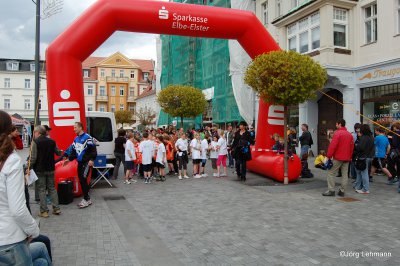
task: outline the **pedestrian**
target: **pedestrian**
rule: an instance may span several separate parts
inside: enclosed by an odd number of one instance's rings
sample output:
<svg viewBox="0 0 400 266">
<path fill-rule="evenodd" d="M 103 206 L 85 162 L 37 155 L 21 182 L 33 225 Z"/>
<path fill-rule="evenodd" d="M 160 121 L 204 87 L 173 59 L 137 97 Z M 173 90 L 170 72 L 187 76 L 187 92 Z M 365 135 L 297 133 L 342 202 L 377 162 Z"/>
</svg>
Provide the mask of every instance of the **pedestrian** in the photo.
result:
<svg viewBox="0 0 400 266">
<path fill-rule="evenodd" d="M 303 157 L 301 156 L 305 153 L 309 154 L 308 153 L 309 150 L 313 144 L 313 140 L 311 134 L 308 130 L 308 126 L 307 124 L 303 124 L 302 123 L 301 128 L 303 132 L 299 139 L 301 147 L 300 157 Z"/>
<path fill-rule="evenodd" d="M 394 178 L 387 182 L 388 185 L 392 185 L 399 181 L 400 173 L 400 157 L 399 159 L 400 151 L 400 122 L 397 122 L 392 125 L 392 131 L 389 136 L 390 144 L 390 150 L 388 158 L 388 168 Z"/>
<path fill-rule="evenodd" d="M 23 148 L 23 144 L 22 140 L 20 136 L 20 134 L 16 126 L 14 124 L 11 129 L 12 130 L 10 135 L 13 142 L 14 142 L 16 150 L 22 150 Z"/>
<path fill-rule="evenodd" d="M 242 181 L 246 181 L 246 174 L 247 170 L 246 166 L 246 162 L 252 159 L 251 154 L 250 145 L 254 145 L 253 139 L 250 134 L 246 129 L 247 123 L 243 121 L 239 123 L 239 130 L 235 133 L 235 137 L 232 146 L 232 151 L 235 159 L 236 167 L 236 171 L 238 178 Z M 279 137 L 278 140 L 279 142 Z"/>
<path fill-rule="evenodd" d="M 206 133 L 205 132 L 204 137 L 201 142 L 201 160 L 202 158 L 200 169 L 200 173 L 202 177 L 206 177 L 209 175 L 205 173 L 205 167 L 207 160 L 207 156 L 209 149 L 209 139 L 210 137 L 208 133 Z"/>
<path fill-rule="evenodd" d="M 227 165 L 226 163 L 227 159 L 227 155 L 228 151 L 227 148 L 227 144 L 226 140 L 224 136 L 224 131 L 222 130 L 221 129 L 218 135 L 220 136 L 218 140 L 217 147 L 218 154 L 217 165 L 217 177 L 226 177 L 227 175 Z M 222 163 L 223 168 L 223 172 L 224 173 L 220 174 L 220 169 Z"/>
<path fill-rule="evenodd" d="M 0 109 L 0 214 L 0 265 L 21 265 L 32 266 L 32 259 L 28 244 L 32 239 L 39 236 L 39 227 L 29 212 L 25 200 L 24 186 L 25 180 L 21 159 L 15 150 L 14 144 L 12 140 L 9 136 L 11 132 L 12 123 L 10 115 Z"/>
<path fill-rule="evenodd" d="M 167 164 L 166 147 L 165 149 L 164 139 L 162 135 L 158 135 L 157 138 L 158 145 L 157 150 L 156 159 L 156 163 L 159 170 L 159 180 L 164 182 L 166 180 L 165 173 L 165 165 Z"/>
<path fill-rule="evenodd" d="M 121 163 L 122 163 L 124 171 L 124 175 L 127 171 L 127 168 L 125 164 L 125 146 L 127 141 L 126 136 L 126 131 L 122 128 L 118 130 L 118 134 L 117 139 L 116 137 L 114 141 L 115 145 L 114 150 L 115 160 L 116 158 L 115 166 L 113 170 L 112 180 L 116 180 L 117 179 Z"/>
<path fill-rule="evenodd" d="M 174 175 L 174 162 L 173 164 L 174 156 L 174 147 L 171 141 L 171 137 L 167 134 L 164 134 L 163 136 L 165 144 L 166 154 L 167 161 L 168 165 L 168 170 L 170 171 L 166 174 L 169 175 Z"/>
<path fill-rule="evenodd" d="M 231 124 L 228 124 L 228 127 L 226 132 L 225 133 L 225 138 L 227 143 L 228 155 L 228 167 L 233 168 L 234 166 L 234 160 L 231 152 L 231 148 L 234 140 L 234 136 L 233 129 Z"/>
<path fill-rule="evenodd" d="M 354 131 L 352 134 L 355 147 L 359 142 L 360 134 L 359 134 L 361 126 L 361 124 L 360 123 L 356 123 L 354 126 Z M 356 171 L 354 164 L 354 157 L 355 155 L 353 151 L 353 158 L 351 162 L 350 163 L 350 175 L 352 179 L 356 179 L 357 176 Z M 369 166 L 370 168 L 370 163 Z M 355 152 L 355 149 L 354 150 Z"/>
<path fill-rule="evenodd" d="M 301 158 L 301 167 L 302 165 L 301 176 L 303 178 L 313 178 L 314 176 L 308 166 L 308 154 L 306 153 L 304 153 Z"/>
<path fill-rule="evenodd" d="M 144 174 L 145 184 L 149 184 L 151 182 L 152 164 L 155 144 L 149 139 L 149 135 L 146 131 L 144 134 L 143 132 L 143 139 L 139 145 L 139 149 L 142 155 L 142 163 Z"/>
<path fill-rule="evenodd" d="M 178 165 L 179 177 L 178 175 L 179 180 L 183 180 L 181 179 L 184 178 L 188 179 L 187 173 L 188 153 L 188 140 L 186 139 L 186 135 L 184 131 L 180 132 L 180 138 L 176 141 L 175 146 L 177 153 Z"/>
<path fill-rule="evenodd" d="M 216 135 L 215 134 L 212 138 L 212 140 L 209 146 L 210 154 L 210 159 L 212 164 L 213 174 L 214 177 L 218 177 L 217 167 L 218 149 L 217 151 L 218 141 L 219 137 Z"/>
<path fill-rule="evenodd" d="M 133 142 L 134 138 L 134 134 L 130 132 L 130 133 L 126 134 L 128 139 L 125 144 L 124 157 L 124 165 L 126 166 L 125 179 L 124 184 L 131 184 L 132 182 L 136 183 L 136 180 L 131 180 L 132 178 L 133 173 L 135 165 L 134 162 L 136 159 L 135 147 Z"/>
<path fill-rule="evenodd" d="M 354 150 L 354 163 L 356 174 L 356 181 L 354 187 L 356 192 L 362 194 L 370 194 L 369 187 L 369 174 L 368 167 L 372 160 L 375 154 L 375 148 L 374 139 L 371 130 L 368 124 L 361 125 L 358 133 L 359 137 L 359 140 Z"/>
<path fill-rule="evenodd" d="M 52 261 L 49 255 L 49 253 L 45 244 L 41 242 L 32 242 L 29 244 L 29 248 L 31 255 L 32 262 L 34 266 L 38 265 L 39 266 L 50 266 L 52 265 Z"/>
<path fill-rule="evenodd" d="M 74 127 L 74 131 L 77 136 L 74 140 L 69 149 L 71 152 L 66 162 L 76 159 L 78 161 L 78 165 L 77 170 L 79 179 L 83 194 L 83 198 L 78 205 L 79 208 L 85 208 L 91 205 L 92 201 L 89 195 L 90 187 L 87 179 L 90 167 L 93 167 L 97 154 L 96 146 L 92 137 L 88 134 L 84 132 L 83 125 L 81 122 L 75 122 Z"/>
<path fill-rule="evenodd" d="M 372 162 L 372 164 L 370 176 L 374 175 L 377 169 L 380 169 L 383 173 L 387 175 L 388 179 L 388 183 L 389 182 L 393 179 L 392 175 L 388 169 L 387 168 L 387 162 L 386 158 L 390 151 L 390 145 L 388 137 L 385 135 L 385 131 L 383 128 L 379 127 L 374 130 L 376 131 L 375 132 L 376 136 L 374 140 L 375 148 L 375 156 Z"/>
<path fill-rule="evenodd" d="M 44 126 L 39 125 L 34 128 L 34 139 L 32 143 L 32 150 L 30 158 L 30 169 L 34 169 L 34 170 L 38 178 L 37 183 L 40 202 L 40 211 L 39 216 L 45 218 L 49 218 L 48 212 L 49 212 L 47 204 L 46 190 L 47 190 L 52 205 L 53 211 L 52 213 L 60 216 L 61 212 L 59 205 L 57 192 L 55 188 L 54 179 L 55 164 L 54 155 L 62 156 L 62 151 L 58 149 L 54 140 L 46 136 L 46 130 Z"/>
<path fill-rule="evenodd" d="M 339 119 L 336 123 L 336 127 L 337 129 L 333 135 L 332 141 L 329 146 L 327 155 L 328 159 L 332 159 L 333 166 L 328 172 L 327 185 L 328 183 L 328 191 L 321 194 L 324 196 L 335 196 L 335 176 L 341 168 L 342 176 L 341 185 L 337 194 L 342 197 L 344 196 L 348 180 L 348 165 L 351 160 L 354 147 L 353 137 L 350 132 L 348 132 L 345 126 L 346 123 L 344 119 Z"/>
<path fill-rule="evenodd" d="M 192 156 L 193 164 L 193 178 L 201 178 L 200 171 L 201 155 L 201 149 L 202 147 L 199 133 L 195 132 L 193 135 L 193 137 L 194 137 L 190 143 L 191 152 Z"/>
<path fill-rule="evenodd" d="M 291 128 L 293 129 L 290 129 L 290 133 L 288 135 L 288 139 L 289 147 L 293 155 L 297 154 L 296 153 L 296 148 L 298 145 L 297 137 L 297 133 L 295 129 Z"/>
</svg>

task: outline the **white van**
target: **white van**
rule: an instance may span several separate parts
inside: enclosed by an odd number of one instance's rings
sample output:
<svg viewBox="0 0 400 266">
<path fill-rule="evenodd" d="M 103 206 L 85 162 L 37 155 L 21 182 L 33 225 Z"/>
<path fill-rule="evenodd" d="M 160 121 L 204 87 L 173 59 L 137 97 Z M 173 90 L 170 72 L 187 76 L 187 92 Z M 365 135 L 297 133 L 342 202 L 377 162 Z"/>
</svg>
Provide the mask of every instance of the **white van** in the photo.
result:
<svg viewBox="0 0 400 266">
<path fill-rule="evenodd" d="M 114 113 L 108 112 L 88 111 L 86 113 L 87 133 L 97 140 L 97 153 L 100 154 L 106 155 L 107 159 L 107 163 L 111 163 L 115 165 L 114 147 L 115 145 L 114 140 L 117 136 L 116 122 L 115 118 Z"/>
</svg>

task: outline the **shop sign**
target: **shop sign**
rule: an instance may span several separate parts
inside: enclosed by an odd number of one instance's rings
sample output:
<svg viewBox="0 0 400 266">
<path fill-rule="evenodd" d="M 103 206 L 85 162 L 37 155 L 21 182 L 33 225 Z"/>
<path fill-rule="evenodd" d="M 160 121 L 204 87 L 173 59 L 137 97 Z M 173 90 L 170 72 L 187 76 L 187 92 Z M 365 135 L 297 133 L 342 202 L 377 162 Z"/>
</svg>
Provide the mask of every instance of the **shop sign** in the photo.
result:
<svg viewBox="0 0 400 266">
<path fill-rule="evenodd" d="M 389 79 L 400 78 L 400 65 L 398 64 L 394 64 L 396 65 L 391 65 L 379 67 L 363 71 L 358 72 L 357 77 L 358 84 L 359 83 L 366 83 L 380 81 Z"/>
</svg>

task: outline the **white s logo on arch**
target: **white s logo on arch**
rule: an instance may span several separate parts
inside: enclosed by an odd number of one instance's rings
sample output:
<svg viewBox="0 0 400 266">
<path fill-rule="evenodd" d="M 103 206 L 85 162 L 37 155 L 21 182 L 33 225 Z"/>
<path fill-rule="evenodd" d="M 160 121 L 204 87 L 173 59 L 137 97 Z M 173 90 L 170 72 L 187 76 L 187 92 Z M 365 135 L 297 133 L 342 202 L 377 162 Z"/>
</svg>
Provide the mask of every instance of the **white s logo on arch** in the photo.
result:
<svg viewBox="0 0 400 266">
<path fill-rule="evenodd" d="M 280 105 L 270 105 L 268 111 L 268 123 L 271 125 L 284 125 L 284 106 Z"/>
<path fill-rule="evenodd" d="M 53 104 L 53 108 L 54 124 L 57 126 L 73 126 L 75 122 L 79 122 L 80 120 L 80 107 L 79 103 L 74 101 L 69 101 L 71 102 L 65 101 L 67 102 L 56 102 Z M 67 101 L 70 97 L 70 91 L 66 90 L 62 90 L 60 94 L 61 98 Z"/>
<path fill-rule="evenodd" d="M 169 17 L 169 11 L 165 9 L 165 8 L 163 5 L 162 7 L 159 11 L 159 19 L 167 20 Z"/>
</svg>

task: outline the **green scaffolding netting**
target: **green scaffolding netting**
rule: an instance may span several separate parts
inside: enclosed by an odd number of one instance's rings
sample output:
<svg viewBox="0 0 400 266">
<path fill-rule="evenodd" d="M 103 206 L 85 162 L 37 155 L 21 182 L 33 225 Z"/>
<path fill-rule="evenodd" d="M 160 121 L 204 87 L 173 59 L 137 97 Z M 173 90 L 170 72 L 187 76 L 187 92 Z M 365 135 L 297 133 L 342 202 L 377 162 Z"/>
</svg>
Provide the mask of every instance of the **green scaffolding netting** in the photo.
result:
<svg viewBox="0 0 400 266">
<path fill-rule="evenodd" d="M 233 94 L 232 85 L 229 70 L 230 59 L 229 55 L 228 40 L 165 35 L 161 35 L 162 47 L 162 57 L 161 90 L 171 84 L 176 84 L 189 85 L 201 89 L 206 89 L 214 87 L 214 96 L 211 101 L 212 111 L 212 123 L 221 125 L 232 122 L 240 121 L 241 117 Z M 186 3 L 207 5 L 225 7 L 230 8 L 230 0 L 203 1 L 187 0 Z M 184 128 L 192 127 L 198 128 L 203 125 L 203 116 L 199 116 L 193 119 L 187 118 L 184 121 Z M 178 121 L 178 126 L 181 120 L 172 117 L 160 110 L 158 125 L 169 125 L 174 120 Z M 183 2 L 174 0 L 174 2 Z"/>
</svg>

